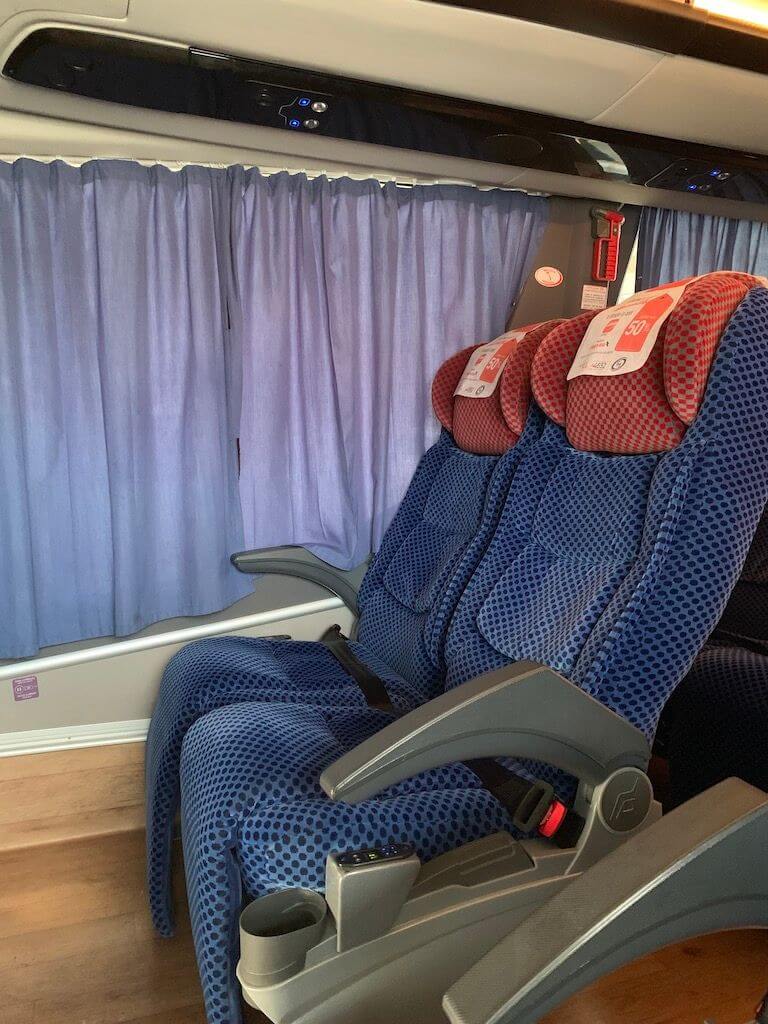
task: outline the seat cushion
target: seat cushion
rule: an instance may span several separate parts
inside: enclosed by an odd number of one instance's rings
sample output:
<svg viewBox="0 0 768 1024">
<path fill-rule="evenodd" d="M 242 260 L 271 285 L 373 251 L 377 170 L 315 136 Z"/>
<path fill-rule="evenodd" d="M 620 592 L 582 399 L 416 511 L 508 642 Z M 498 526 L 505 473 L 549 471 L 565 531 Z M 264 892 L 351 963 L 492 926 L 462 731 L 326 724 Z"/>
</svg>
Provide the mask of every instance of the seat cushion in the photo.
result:
<svg viewBox="0 0 768 1024">
<path fill-rule="evenodd" d="M 171 659 L 163 676 L 162 693 L 150 725 L 146 754 L 147 860 L 148 884 L 153 920 L 161 934 L 171 934 L 173 927 L 169 876 L 171 830 L 179 799 L 178 771 L 182 742 L 187 731 L 200 716 L 221 707 L 251 701 L 255 695 L 266 701 L 282 702 L 301 701 L 317 705 L 364 710 L 367 706 L 361 690 L 324 645 L 314 642 L 279 641 L 248 637 L 213 637 L 186 646 Z M 407 682 L 358 644 L 351 645 L 357 656 L 384 681 L 394 706 L 403 713 L 430 698 L 432 690 Z"/>
<path fill-rule="evenodd" d="M 360 593 L 367 609 L 360 623 L 359 641 L 353 646 L 357 656 L 388 684 L 393 702 L 404 709 L 431 698 L 442 688 L 442 643 L 452 611 L 491 534 L 510 482 L 528 439 L 502 457 L 470 456 L 458 450 L 447 433 L 424 458 Z M 179 798 L 178 767 L 183 735 L 199 716 L 228 704 L 256 700 L 359 706 L 365 703 L 358 686 L 322 644 L 252 638 L 215 637 L 190 644 L 175 655 L 166 666 L 147 741 L 147 864 L 150 904 L 154 925 L 161 934 L 171 934 L 173 926 L 170 884 L 172 824 Z M 462 480 L 464 497 L 460 510 L 442 496 L 446 477 L 453 487 Z M 540 417 L 534 412 L 526 428 L 532 441 L 540 430 Z M 455 465 L 467 461 L 466 471 L 456 476 Z M 393 564 L 403 572 L 388 572 Z"/>
<path fill-rule="evenodd" d="M 233 927 L 243 896 L 257 896 L 292 884 L 323 890 L 325 857 L 331 849 L 345 849 L 391 841 L 412 842 L 424 860 L 509 826 L 506 814 L 468 769 L 457 765 L 429 772 L 395 786 L 374 799 L 352 806 L 333 803 L 321 792 L 317 781 L 323 768 L 392 719 L 386 714 L 368 709 L 330 710 L 310 706 L 250 704 L 220 709 L 197 721 L 185 738 L 181 765 L 183 837 L 191 919 L 209 1024 L 228 1024 L 239 1019 L 238 993 L 232 976 L 237 955 L 237 933 Z"/>
<path fill-rule="evenodd" d="M 432 770 L 407 780 L 360 804 L 349 805 L 331 802 L 319 786 L 320 774 L 330 763 L 393 720 L 389 714 L 368 708 L 327 708 L 299 705 L 253 703 L 221 709 L 199 720 L 188 732 L 182 756 L 182 814 L 185 831 L 200 827 L 200 811 L 214 817 L 214 831 L 237 810 L 239 849 L 248 863 L 249 895 L 259 895 L 291 884 L 323 889 L 326 852 L 380 842 L 398 835 L 401 840 L 413 842 L 425 861 L 488 830 L 509 828 L 509 819 L 470 770 L 459 764 Z M 443 810 L 437 819 L 416 814 L 422 799 Z M 296 823 L 295 828 L 269 826 L 273 809 Z M 446 833 L 444 825 L 459 808 L 465 817 Z M 298 827 L 305 809 L 320 829 Z M 255 833 L 256 821 L 262 821 L 267 831 Z M 295 858 L 302 849 L 306 853 L 299 861 Z M 403 813 L 390 818 L 393 809 Z"/>
</svg>

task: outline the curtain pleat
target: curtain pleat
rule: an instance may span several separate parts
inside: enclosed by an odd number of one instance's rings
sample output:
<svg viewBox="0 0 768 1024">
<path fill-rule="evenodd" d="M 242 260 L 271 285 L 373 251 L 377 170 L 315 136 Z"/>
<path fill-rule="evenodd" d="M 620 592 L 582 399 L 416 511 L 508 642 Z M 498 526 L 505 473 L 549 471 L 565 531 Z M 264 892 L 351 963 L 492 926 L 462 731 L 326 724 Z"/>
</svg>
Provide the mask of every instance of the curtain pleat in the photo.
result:
<svg viewBox="0 0 768 1024">
<path fill-rule="evenodd" d="M 241 548 L 303 543 L 338 566 L 354 566 L 377 547 L 422 453 L 437 436 L 428 390 L 437 365 L 457 348 L 498 335 L 530 269 L 546 220 L 547 200 L 514 193 L 442 186 L 412 187 L 284 174 L 264 178 L 255 170 L 188 167 L 179 172 L 120 161 L 94 161 L 81 166 L 23 160 L 0 166 L 0 625 L 0 658 L 27 657 L 42 647 L 91 637 L 129 634 L 163 618 L 219 611 L 251 590 L 251 581 L 231 568 L 228 555 Z M 237 437 L 242 463 L 238 482 Z"/>
<path fill-rule="evenodd" d="M 168 616 L 208 614 L 248 593 L 251 584 L 229 565 L 229 553 L 243 546 L 242 523 L 237 490 L 236 446 L 228 380 L 234 372 L 222 304 L 228 285 L 220 254 L 230 249 L 229 225 L 216 210 L 230 205 L 227 174 L 198 167 L 177 172 L 130 163 L 94 162 L 79 168 L 24 160 L 0 166 L 0 577 L 0 657 L 21 657 L 44 646 L 97 636 L 129 634 Z"/>
<path fill-rule="evenodd" d="M 242 313 L 243 382 L 240 489 L 248 547 L 302 544 L 340 568 L 356 565 L 377 548 L 422 454 L 438 435 L 429 399 L 430 382 L 440 363 L 457 349 L 499 335 L 530 270 L 547 218 L 547 200 L 518 193 L 449 186 L 420 186 L 408 189 L 366 181 L 315 179 L 285 173 L 264 178 L 256 171 L 240 172 L 235 179 L 235 201 L 239 206 L 234 237 Z"/>
</svg>

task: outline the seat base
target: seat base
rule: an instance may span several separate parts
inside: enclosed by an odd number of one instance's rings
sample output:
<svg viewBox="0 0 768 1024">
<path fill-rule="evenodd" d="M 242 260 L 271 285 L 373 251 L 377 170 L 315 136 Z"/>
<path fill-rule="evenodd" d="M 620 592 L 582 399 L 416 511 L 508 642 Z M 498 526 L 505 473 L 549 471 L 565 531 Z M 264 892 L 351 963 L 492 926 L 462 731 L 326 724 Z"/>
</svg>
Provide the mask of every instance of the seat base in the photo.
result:
<svg viewBox="0 0 768 1024">
<path fill-rule="evenodd" d="M 566 873 L 573 860 L 573 850 L 562 851 L 538 841 L 520 843 L 504 833 L 468 844 L 425 865 L 396 924 L 381 937 L 338 953 L 336 926 L 330 914 L 322 940 L 310 950 L 303 970 L 279 984 L 257 988 L 248 984 L 241 963 L 237 971 L 245 1001 L 277 1024 L 390 1024 L 394 1018 L 408 1020 L 409 1024 L 436 1024 L 445 1020 L 440 1007 L 443 994 L 470 966 L 542 904 L 577 876 Z M 507 866 L 517 847 L 528 855 L 519 859 L 523 870 L 471 884 L 472 860 L 486 860 L 486 874 L 493 873 L 492 862 Z M 475 873 L 482 878 L 482 866 Z"/>
<path fill-rule="evenodd" d="M 628 833 L 617 833 L 605 825 L 600 808 L 608 780 L 597 788 L 585 812 L 587 822 L 577 847 L 563 850 L 541 839 L 517 841 L 505 833 L 497 833 L 441 855 L 423 866 L 395 924 L 383 935 L 340 952 L 336 923 L 328 913 L 323 933 L 308 952 L 303 969 L 275 985 L 250 985 L 243 958 L 237 970 L 245 1001 L 278 1024 L 391 1024 L 394 1015 L 413 1024 L 441 1024 L 445 1018 L 440 1006 L 445 991 L 503 937 L 612 848 L 659 819 L 662 810 L 654 800 L 642 825 Z M 252 940 L 241 930 L 241 945 Z"/>
</svg>

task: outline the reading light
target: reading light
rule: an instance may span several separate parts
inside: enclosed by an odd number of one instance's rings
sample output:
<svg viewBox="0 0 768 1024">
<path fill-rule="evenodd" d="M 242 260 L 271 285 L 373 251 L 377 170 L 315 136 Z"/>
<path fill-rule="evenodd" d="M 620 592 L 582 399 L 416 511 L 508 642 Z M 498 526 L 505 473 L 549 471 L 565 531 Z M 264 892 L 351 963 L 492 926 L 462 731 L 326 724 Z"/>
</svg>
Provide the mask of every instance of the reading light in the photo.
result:
<svg viewBox="0 0 768 1024">
<path fill-rule="evenodd" d="M 733 21 L 737 21 L 768 30 L 768 0 L 692 0 L 692 7 L 708 11 L 712 14 Z"/>
</svg>

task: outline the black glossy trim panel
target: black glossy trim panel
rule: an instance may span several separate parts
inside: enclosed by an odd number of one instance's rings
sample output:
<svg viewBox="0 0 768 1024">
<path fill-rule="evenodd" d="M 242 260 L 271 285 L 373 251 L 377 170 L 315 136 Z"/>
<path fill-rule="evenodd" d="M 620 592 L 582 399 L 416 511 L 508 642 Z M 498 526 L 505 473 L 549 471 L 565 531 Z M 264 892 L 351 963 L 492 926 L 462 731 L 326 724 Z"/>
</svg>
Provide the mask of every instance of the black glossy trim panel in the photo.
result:
<svg viewBox="0 0 768 1024">
<path fill-rule="evenodd" d="M 612 129 L 546 115 L 247 59 L 225 54 L 73 29 L 38 29 L 25 38 L 9 58 L 2 73 L 18 82 L 110 102 L 406 149 L 449 155 L 606 181 L 615 181 L 752 202 L 768 201 L 768 156 L 737 152 Z"/>
</svg>

